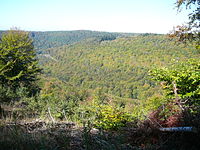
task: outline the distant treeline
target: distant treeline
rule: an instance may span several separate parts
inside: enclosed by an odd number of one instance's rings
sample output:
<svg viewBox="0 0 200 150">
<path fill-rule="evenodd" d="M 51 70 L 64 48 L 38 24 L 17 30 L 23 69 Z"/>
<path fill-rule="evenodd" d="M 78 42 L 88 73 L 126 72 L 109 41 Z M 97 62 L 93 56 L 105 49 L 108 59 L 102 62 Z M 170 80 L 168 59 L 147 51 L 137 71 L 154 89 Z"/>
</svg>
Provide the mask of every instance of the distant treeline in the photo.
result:
<svg viewBox="0 0 200 150">
<path fill-rule="evenodd" d="M 140 35 L 151 35 L 151 33 L 139 34 L 141 33 L 128 33 L 102 32 L 86 30 L 76 30 L 72 31 L 47 31 L 43 32 L 37 31 L 32 31 L 30 32 L 30 36 L 34 41 L 34 46 L 38 53 L 44 53 L 42 52 L 44 49 L 57 47 L 74 43 L 79 42 L 83 40 L 90 39 L 95 39 L 99 41 L 112 40 L 113 40 L 120 37 L 126 37 Z M 0 38 L 2 34 L 2 33 L 6 31 L 0 31 Z"/>
</svg>

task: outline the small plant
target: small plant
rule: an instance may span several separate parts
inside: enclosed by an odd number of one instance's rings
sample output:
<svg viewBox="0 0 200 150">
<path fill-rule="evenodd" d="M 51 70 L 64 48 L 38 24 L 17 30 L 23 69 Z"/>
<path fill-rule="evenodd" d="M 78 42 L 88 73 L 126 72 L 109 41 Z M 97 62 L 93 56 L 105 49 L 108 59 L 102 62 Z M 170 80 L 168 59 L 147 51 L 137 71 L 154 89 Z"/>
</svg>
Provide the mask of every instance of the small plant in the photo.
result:
<svg viewBox="0 0 200 150">
<path fill-rule="evenodd" d="M 113 129 L 115 130 L 120 128 L 121 127 L 125 126 L 126 124 L 127 123 L 133 120 L 133 119 L 130 114 L 124 111 L 123 108 L 120 108 L 107 105 L 103 105 L 98 107 L 97 108 L 97 109 L 95 121 L 94 123 L 95 127 L 105 129 Z"/>
</svg>

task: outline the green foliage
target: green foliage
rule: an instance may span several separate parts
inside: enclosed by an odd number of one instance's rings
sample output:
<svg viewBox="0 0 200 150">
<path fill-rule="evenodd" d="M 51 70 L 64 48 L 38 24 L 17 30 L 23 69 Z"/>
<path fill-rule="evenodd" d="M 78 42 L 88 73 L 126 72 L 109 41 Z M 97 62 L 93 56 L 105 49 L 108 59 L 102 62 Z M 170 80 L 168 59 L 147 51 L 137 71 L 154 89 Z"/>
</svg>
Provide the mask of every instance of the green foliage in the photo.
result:
<svg viewBox="0 0 200 150">
<path fill-rule="evenodd" d="M 199 97 L 200 87 L 200 62 L 197 60 L 191 60 L 187 62 L 181 62 L 178 64 L 172 65 L 170 68 L 156 69 L 151 72 L 151 75 L 154 76 L 154 80 L 160 81 L 164 81 L 163 84 L 164 89 L 168 90 L 168 94 L 171 95 L 175 96 L 174 91 L 174 85 L 175 83 L 178 90 L 178 96 L 183 99 L 185 98 L 198 97 Z"/>
<path fill-rule="evenodd" d="M 35 114 L 40 117 L 45 118 L 51 119 L 50 114 L 54 119 L 63 120 L 67 120 L 76 121 L 80 118 L 77 117 L 78 108 L 80 102 L 84 100 L 88 97 L 87 92 L 88 91 L 81 90 L 77 88 L 72 87 L 68 85 L 63 82 L 53 78 L 47 78 L 46 76 L 41 86 L 42 88 L 39 94 L 33 97 L 21 99 L 21 103 L 22 103 L 26 102 L 27 106 L 26 108 L 28 112 Z"/>
<path fill-rule="evenodd" d="M 151 70 L 151 74 L 154 78 L 154 80 L 161 81 L 163 86 L 164 90 L 166 90 L 168 98 L 173 99 L 175 99 L 179 105 L 183 105 L 185 107 L 189 107 L 193 109 L 193 110 L 199 108 L 200 92 L 200 64 L 199 60 L 190 60 L 186 62 L 179 62 L 179 63 L 167 68 L 160 69 L 156 69 L 152 71 Z"/>
<path fill-rule="evenodd" d="M 121 127 L 126 125 L 126 123 L 134 120 L 129 113 L 125 111 L 124 107 L 120 107 L 114 104 L 110 107 L 108 103 L 108 98 L 101 90 L 97 90 L 93 95 L 88 95 L 88 91 L 83 91 L 76 88 L 68 87 L 67 84 L 58 80 L 53 79 L 52 78 L 50 82 L 48 78 L 43 84 L 43 88 L 41 91 L 40 95 L 30 98 L 25 98 L 21 101 L 29 104 L 26 108 L 29 113 L 35 114 L 43 118 L 51 119 L 51 115 L 55 120 L 63 120 L 74 121 L 78 123 L 84 124 L 89 121 L 96 127 L 104 129 L 117 129 Z"/>
<path fill-rule="evenodd" d="M 26 32 L 15 29 L 14 29 L 4 33 L 3 34 L 0 41 L 0 84 L 5 87 L 8 87 L 15 91 L 18 87 L 25 86 L 30 89 L 31 92 L 36 92 L 37 90 L 35 83 L 36 82 L 38 73 L 42 70 L 38 67 L 37 63 L 38 63 L 34 49 L 32 40 L 29 37 L 28 33 Z M 35 93 L 30 93 L 31 95 Z"/>
<path fill-rule="evenodd" d="M 96 108 L 97 109 L 94 124 L 95 127 L 103 129 L 113 129 L 115 130 L 126 125 L 126 123 L 133 121 L 133 120 L 130 114 L 124 111 L 123 108 L 119 108 L 115 106 L 103 105 L 97 105 Z"/>
<path fill-rule="evenodd" d="M 14 90 L 16 91 L 14 91 L 9 87 L 7 87 L 0 85 L 0 102 L 4 103 L 5 102 L 12 102 L 19 101 L 19 100 L 29 96 L 29 89 L 25 87 L 19 87 Z"/>
<path fill-rule="evenodd" d="M 182 42 L 188 44 L 189 42 L 189 44 L 193 43 L 198 51 L 199 49 L 200 51 L 200 31 L 200 1 L 198 0 L 177 0 L 176 4 L 178 9 L 178 10 L 182 10 L 183 7 L 191 11 L 188 13 L 189 21 L 184 25 L 180 26 L 180 25 L 175 28 L 172 32 L 170 36 L 174 38 L 175 36 L 178 40 L 178 42 Z"/>
<path fill-rule="evenodd" d="M 157 110 L 161 108 L 161 106 L 165 112 L 165 107 L 163 107 L 165 105 L 169 102 L 168 101 L 164 96 L 159 95 L 155 95 L 145 100 L 141 100 L 138 104 L 133 107 L 131 112 L 132 116 L 136 118 L 141 121 L 144 120 L 148 120 L 148 115 Z"/>
</svg>

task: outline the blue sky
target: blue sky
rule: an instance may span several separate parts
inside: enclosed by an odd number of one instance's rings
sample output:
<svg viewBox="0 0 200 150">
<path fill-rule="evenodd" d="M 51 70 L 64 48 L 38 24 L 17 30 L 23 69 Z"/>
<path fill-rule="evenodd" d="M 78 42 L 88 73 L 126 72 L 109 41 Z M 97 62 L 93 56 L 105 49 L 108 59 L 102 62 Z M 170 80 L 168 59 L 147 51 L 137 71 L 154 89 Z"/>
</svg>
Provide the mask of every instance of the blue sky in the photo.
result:
<svg viewBox="0 0 200 150">
<path fill-rule="evenodd" d="M 0 16 L 1 20 L 0 25 L 0 30 L 6 30 L 12 27 L 18 27 L 23 30 L 40 31 L 68 30 L 94 30 L 99 31 L 122 32 L 153 33 L 168 33 L 175 26 L 184 23 L 187 19 L 187 13 L 184 11 L 178 14 L 174 4 L 177 0 L 0 0 Z"/>
</svg>

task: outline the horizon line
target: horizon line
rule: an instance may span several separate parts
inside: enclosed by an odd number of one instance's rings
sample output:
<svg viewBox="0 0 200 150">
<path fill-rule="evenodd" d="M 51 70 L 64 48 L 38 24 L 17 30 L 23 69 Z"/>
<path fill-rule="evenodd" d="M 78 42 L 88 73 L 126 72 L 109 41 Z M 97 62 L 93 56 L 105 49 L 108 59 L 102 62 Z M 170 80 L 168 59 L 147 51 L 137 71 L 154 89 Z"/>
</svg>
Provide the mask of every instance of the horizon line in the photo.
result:
<svg viewBox="0 0 200 150">
<path fill-rule="evenodd" d="M 164 35 L 169 33 L 162 33 L 148 32 L 127 32 L 113 31 L 109 31 L 97 30 L 81 29 L 67 30 L 61 30 L 63 29 L 59 30 L 26 30 L 19 28 L 21 27 L 15 27 L 18 29 L 23 31 L 32 32 L 63 32 L 78 31 L 85 31 L 100 32 L 114 33 L 118 33 L 131 34 L 159 34 Z M 1 31 L 7 31 L 12 29 L 12 26 L 10 29 L 6 29 L 0 30 Z"/>
</svg>

